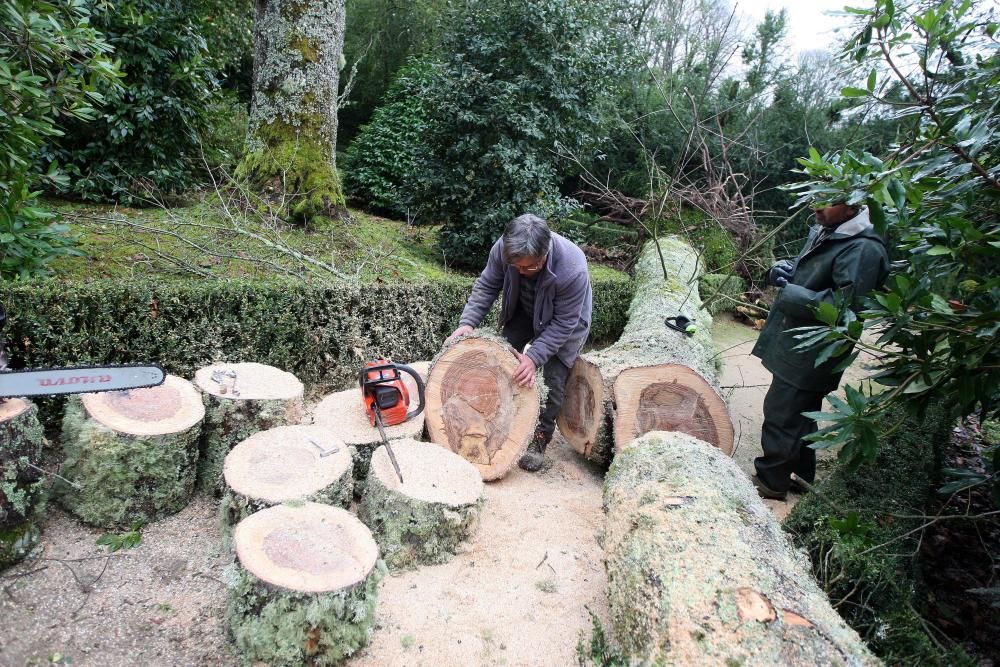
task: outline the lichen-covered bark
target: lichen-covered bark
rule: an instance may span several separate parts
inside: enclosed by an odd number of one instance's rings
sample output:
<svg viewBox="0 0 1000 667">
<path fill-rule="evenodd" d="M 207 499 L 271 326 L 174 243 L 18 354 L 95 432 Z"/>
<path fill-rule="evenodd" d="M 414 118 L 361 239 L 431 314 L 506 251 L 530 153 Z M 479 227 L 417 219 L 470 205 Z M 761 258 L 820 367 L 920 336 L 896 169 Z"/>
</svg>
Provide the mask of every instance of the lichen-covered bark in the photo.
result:
<svg viewBox="0 0 1000 667">
<path fill-rule="evenodd" d="M 206 406 L 197 471 L 197 488 L 199 492 L 219 495 L 224 490 L 223 469 L 225 458 L 229 451 L 243 440 L 258 432 L 281 426 L 294 425 L 301 421 L 304 411 L 302 397 L 286 400 L 246 400 L 225 398 L 206 393 L 202 395 Z"/>
<path fill-rule="evenodd" d="M 57 479 L 55 491 L 62 505 L 86 523 L 109 528 L 129 525 L 134 522 L 147 523 L 178 512 L 186 506 L 193 492 L 201 424 L 182 432 L 164 435 L 139 436 L 119 433 L 89 418 L 79 396 L 68 399 L 62 430 L 62 443 L 66 456 L 60 475 L 77 484 L 77 489 Z"/>
<path fill-rule="evenodd" d="M 36 468 L 40 463 L 44 441 L 43 431 L 37 416 L 37 407 L 29 403 L 29 408 L 16 416 L 0 423 L 0 529 L 22 525 L 33 517 L 40 507 L 44 496 L 44 486 L 41 472 Z"/>
<path fill-rule="evenodd" d="M 807 558 L 795 549 L 738 465 L 715 447 L 682 433 L 651 432 L 633 441 L 616 455 L 606 478 L 604 492 L 605 525 L 599 540 L 605 551 L 613 629 L 622 648 L 635 664 L 872 665 L 879 663 L 852 629 L 841 619 L 813 579 Z"/>
<path fill-rule="evenodd" d="M 29 520 L 16 523 L 11 523 L 0 528 L 0 571 L 24 559 L 33 550 L 39 539 L 40 532 L 33 522 Z"/>
<path fill-rule="evenodd" d="M 370 528 L 388 567 L 394 570 L 413 568 L 420 564 L 437 564 L 445 562 L 456 552 L 458 546 L 472 536 L 478 527 L 480 512 L 484 501 L 482 497 L 476 503 L 467 505 L 451 505 L 421 501 L 386 489 L 376 475 L 369 475 L 358 511 L 359 518 Z"/>
<path fill-rule="evenodd" d="M 220 503 L 219 515 L 224 539 L 228 546 L 231 542 L 232 529 L 241 521 L 252 514 L 272 506 L 276 504 L 260 499 L 246 496 L 227 489 Z M 332 484 L 325 488 L 296 500 L 287 502 L 313 502 L 350 509 L 350 505 L 353 498 L 354 480 L 349 468 L 343 476 Z"/>
<path fill-rule="evenodd" d="M 614 454 L 613 415 L 613 385 L 619 374 L 627 368 L 673 363 L 685 365 L 698 373 L 713 387 L 717 387 L 721 363 L 711 336 L 712 316 L 701 307 L 697 278 L 701 270 L 696 251 L 680 237 L 669 236 L 658 239 L 669 275 L 665 280 L 655 244 L 651 241 L 646 243 L 635 266 L 635 293 L 629 309 L 629 318 L 622 335 L 616 343 L 604 349 L 583 356 L 599 367 L 604 383 L 604 417 L 601 421 L 596 440 L 587 458 L 606 466 Z M 664 319 L 682 314 L 695 322 L 698 331 L 691 337 L 665 326 Z"/>
<path fill-rule="evenodd" d="M 333 593 L 302 593 L 268 586 L 249 573 L 237 562 L 230 565 L 224 574 L 228 589 L 226 619 L 228 631 L 244 666 L 263 662 L 271 667 L 311 665 L 339 665 L 370 641 L 372 632 L 379 583 L 386 573 L 385 565 L 380 559 L 367 578 L 355 586 Z"/>
<path fill-rule="evenodd" d="M 296 218 L 307 219 L 318 214 L 329 214 L 345 204 L 335 164 L 339 75 L 342 66 L 345 23 L 345 0 L 258 0 L 255 27 L 255 47 L 253 77 L 253 94 L 246 153 L 237 172 L 259 187 L 274 189 L 278 195 L 291 195 L 290 211 Z"/>
</svg>

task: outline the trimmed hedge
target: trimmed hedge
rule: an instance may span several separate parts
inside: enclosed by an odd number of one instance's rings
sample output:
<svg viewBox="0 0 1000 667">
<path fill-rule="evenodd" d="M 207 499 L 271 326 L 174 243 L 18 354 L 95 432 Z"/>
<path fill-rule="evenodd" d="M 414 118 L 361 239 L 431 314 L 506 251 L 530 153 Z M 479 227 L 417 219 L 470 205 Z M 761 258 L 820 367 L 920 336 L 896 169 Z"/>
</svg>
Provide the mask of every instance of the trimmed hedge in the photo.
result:
<svg viewBox="0 0 1000 667">
<path fill-rule="evenodd" d="M 793 534 L 796 543 L 810 554 L 814 573 L 841 615 L 867 641 L 874 652 L 888 664 L 967 664 L 968 658 L 959 651 L 944 654 L 927 633 L 918 614 L 920 579 L 916 557 L 920 536 L 921 519 L 902 519 L 895 515 L 921 516 L 934 495 L 941 456 L 950 439 L 952 421 L 942 409 L 931 409 L 921 422 L 910 418 L 883 441 L 876 462 L 852 471 L 841 465 L 818 486 L 818 493 L 807 494 L 794 508 L 783 526 Z"/>
<path fill-rule="evenodd" d="M 14 367 L 40 367 L 92 363 L 158 362 L 169 372 L 189 379 L 199 367 L 218 361 L 252 361 L 271 365 L 292 373 L 305 383 L 342 387 L 354 382 L 361 361 L 382 354 L 404 362 L 431 358 L 455 326 L 472 286 L 471 278 L 444 282 L 348 284 L 331 288 L 288 282 L 230 281 L 225 282 L 136 280 L 65 283 L 53 280 L 0 284 L 0 299 L 7 307 L 10 320 L 5 336 Z M 629 280 L 595 280 L 592 343 L 616 340 L 623 330 L 634 287 Z"/>
</svg>

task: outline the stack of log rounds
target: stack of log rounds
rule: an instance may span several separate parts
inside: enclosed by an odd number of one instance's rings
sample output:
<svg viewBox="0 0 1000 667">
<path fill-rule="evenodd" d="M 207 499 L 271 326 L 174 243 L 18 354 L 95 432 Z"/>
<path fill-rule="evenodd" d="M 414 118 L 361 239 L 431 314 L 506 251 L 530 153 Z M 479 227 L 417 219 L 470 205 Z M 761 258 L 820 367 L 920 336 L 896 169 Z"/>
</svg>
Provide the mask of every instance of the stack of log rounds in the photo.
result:
<svg viewBox="0 0 1000 667">
<path fill-rule="evenodd" d="M 37 408 L 32 402 L 19 398 L 0 399 L 0 570 L 20 561 L 29 554 L 37 542 L 39 532 L 33 521 L 44 497 L 41 471 L 37 467 L 40 463 L 44 441 L 43 431 L 37 416 Z"/>
<path fill-rule="evenodd" d="M 607 474 L 604 493 L 605 523 L 599 541 L 605 551 L 613 631 L 631 664 L 698 665 L 702 664 L 859 665 L 879 664 L 861 640 L 836 612 L 812 576 L 807 557 L 797 550 L 755 491 L 747 475 L 719 449 L 684 433 L 655 431 L 633 441 L 617 454 Z"/>
<path fill-rule="evenodd" d="M 590 460 L 607 465 L 618 448 L 652 429 L 684 432 L 715 445 L 728 454 L 733 450 L 734 432 L 726 405 L 718 392 L 719 357 L 710 334 L 712 318 L 701 306 L 697 278 L 700 269 L 697 252 L 680 238 L 659 238 L 660 250 L 652 240 L 646 244 L 635 266 L 636 291 L 629 312 L 629 319 L 619 341 L 609 347 L 579 357 L 567 381 L 566 397 L 557 423 L 561 433 L 575 449 Z M 664 319 L 681 315 L 697 323 L 693 335 L 668 327 Z"/>
<path fill-rule="evenodd" d="M 256 363 L 217 363 L 196 371 L 195 385 L 203 392 L 206 408 L 197 479 L 198 488 L 201 492 L 220 494 L 223 486 L 222 473 L 225 457 L 233 447 L 254 433 L 280 426 L 300 423 L 304 413 L 304 386 L 294 375 L 273 367 Z"/>
<path fill-rule="evenodd" d="M 353 492 L 352 457 L 350 449 L 327 429 L 313 425 L 280 426 L 254 434 L 236 446 L 226 457 L 224 467 L 226 490 L 219 510 L 225 533 L 247 516 L 268 507 L 292 501 L 308 501 L 343 507 L 349 507 Z"/>
<path fill-rule="evenodd" d="M 354 477 L 357 482 L 362 482 L 366 479 L 372 454 L 383 442 L 377 427 L 372 425 L 365 409 L 360 385 L 326 396 L 315 408 L 313 416 L 314 423 L 330 430 L 338 437 L 355 450 Z M 420 439 L 424 431 L 426 410 L 403 423 L 385 427 L 386 435 L 390 441 L 403 438 Z M 410 411 L 417 407 L 419 398 L 416 385 L 408 374 L 403 373 L 402 377 L 410 397 Z M 416 362 L 408 365 L 425 379 L 430 362 Z"/>
<path fill-rule="evenodd" d="M 503 340 L 487 335 L 475 334 L 458 339 L 445 347 L 432 363 L 427 382 L 427 423 L 429 440 L 451 450 L 475 465 L 484 481 L 501 479 L 523 455 L 534 432 L 539 413 L 539 392 L 537 386 L 521 387 L 513 381 L 512 374 L 519 364 L 513 348 Z"/>
<path fill-rule="evenodd" d="M 483 500 L 483 482 L 477 469 L 465 459 L 435 444 L 403 439 L 391 443 L 402 477 L 401 482 L 384 446 L 378 448 L 373 456 L 359 511 L 361 520 L 371 528 L 389 569 L 399 569 L 445 562 L 453 555 L 460 544 L 470 538 L 477 528 Z"/>
<path fill-rule="evenodd" d="M 201 397 L 191 382 L 169 374 L 162 385 L 156 387 L 73 396 L 68 399 L 62 430 L 62 442 L 66 457 L 61 475 L 75 485 L 59 482 L 56 487 L 61 503 L 85 523 L 107 527 L 123 526 L 138 522 L 144 524 L 177 512 L 188 503 L 194 486 L 200 429 L 205 413 Z"/>
<path fill-rule="evenodd" d="M 378 584 L 385 572 L 385 565 L 378 557 L 378 548 L 369 531 L 351 512 L 327 505 L 308 503 L 274 506 L 251 515 L 238 524 L 233 535 L 237 561 L 225 572 L 228 587 L 227 628 L 245 664 L 265 663 L 271 666 L 337 665 L 369 642 L 373 626 Z"/>
</svg>

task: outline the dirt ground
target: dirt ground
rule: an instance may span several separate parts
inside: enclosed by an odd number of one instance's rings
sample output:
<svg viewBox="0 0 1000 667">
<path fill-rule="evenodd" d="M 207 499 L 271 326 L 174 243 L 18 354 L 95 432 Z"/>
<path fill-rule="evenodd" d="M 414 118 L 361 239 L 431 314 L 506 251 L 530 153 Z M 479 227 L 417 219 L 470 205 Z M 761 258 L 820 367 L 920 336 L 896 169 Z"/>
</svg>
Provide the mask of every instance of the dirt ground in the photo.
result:
<svg viewBox="0 0 1000 667">
<path fill-rule="evenodd" d="M 578 642 L 591 636 L 591 612 L 607 627 L 606 579 L 595 534 L 601 523 L 601 471 L 575 455 L 557 434 L 545 470 L 533 475 L 516 468 L 503 480 L 488 484 L 479 532 L 463 552 L 444 564 L 386 577 L 380 587 L 376 626 L 371 644 L 349 663 L 356 666 L 485 665 L 563 666 L 575 664 Z M 140 547 L 108 556 L 94 543 L 103 531 L 84 527 L 54 505 L 46 510 L 40 556 L 0 574 L 0 666 L 67 664 L 112 667 L 122 665 L 238 665 L 228 648 L 222 625 L 225 596 L 221 573 L 230 560 L 219 539 L 215 501 L 199 496 L 183 512 L 144 528 Z M 738 436 L 737 462 L 749 472 L 759 449 L 760 410 L 769 375 L 748 352 L 757 333 L 725 316 L 718 317 L 713 331 L 725 362 L 722 381 Z M 776 514 L 784 517 L 792 503 L 771 502 Z"/>
</svg>

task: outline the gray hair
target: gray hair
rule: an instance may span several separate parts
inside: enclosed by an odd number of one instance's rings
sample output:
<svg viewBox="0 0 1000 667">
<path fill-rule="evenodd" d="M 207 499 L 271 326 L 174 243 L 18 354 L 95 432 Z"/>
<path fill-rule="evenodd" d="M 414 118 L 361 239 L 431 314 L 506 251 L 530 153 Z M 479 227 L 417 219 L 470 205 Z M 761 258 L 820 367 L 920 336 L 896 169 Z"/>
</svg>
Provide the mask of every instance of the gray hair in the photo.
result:
<svg viewBox="0 0 1000 667">
<path fill-rule="evenodd" d="M 503 236 L 503 245 L 504 257 L 507 262 L 525 258 L 534 258 L 546 255 L 549 251 L 551 239 L 551 233 L 545 220 L 533 214 L 524 214 L 511 220 L 506 226 Z"/>
</svg>

